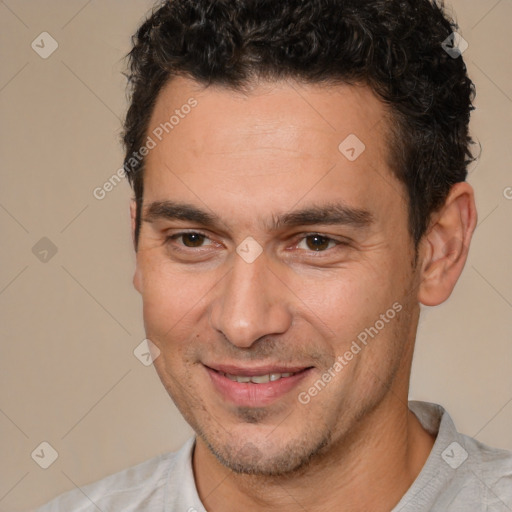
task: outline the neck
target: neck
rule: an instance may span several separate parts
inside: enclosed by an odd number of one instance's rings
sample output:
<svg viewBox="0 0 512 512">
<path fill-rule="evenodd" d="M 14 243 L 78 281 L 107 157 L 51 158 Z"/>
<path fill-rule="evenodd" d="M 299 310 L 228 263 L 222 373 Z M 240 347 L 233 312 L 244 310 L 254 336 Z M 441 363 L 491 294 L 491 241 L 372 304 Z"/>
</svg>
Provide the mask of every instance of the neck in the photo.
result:
<svg viewBox="0 0 512 512">
<path fill-rule="evenodd" d="M 304 509 L 310 512 L 332 510 L 348 512 L 364 510 L 389 511 L 396 505 L 419 474 L 432 448 L 435 439 L 424 430 L 414 414 L 405 406 L 406 402 L 390 392 L 379 406 L 338 443 L 330 447 L 329 452 L 316 459 L 296 473 L 279 477 L 263 477 L 256 475 L 238 475 L 222 466 L 210 452 L 201 439 L 197 439 L 193 460 L 196 483 L 200 497 L 208 512 L 228 512 L 241 510 L 289 512 Z"/>
</svg>

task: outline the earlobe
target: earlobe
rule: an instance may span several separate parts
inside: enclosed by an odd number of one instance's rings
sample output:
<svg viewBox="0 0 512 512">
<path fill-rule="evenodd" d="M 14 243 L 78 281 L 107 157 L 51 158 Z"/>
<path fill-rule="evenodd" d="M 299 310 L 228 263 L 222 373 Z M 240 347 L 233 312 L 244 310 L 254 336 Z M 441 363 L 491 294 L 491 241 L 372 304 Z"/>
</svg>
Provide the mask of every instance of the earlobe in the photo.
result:
<svg viewBox="0 0 512 512">
<path fill-rule="evenodd" d="M 130 202 L 130 211 L 131 227 L 131 231 L 132 241 L 135 251 L 137 250 L 136 245 L 135 237 L 136 219 L 136 202 L 134 198 L 132 198 Z"/>
<path fill-rule="evenodd" d="M 433 215 L 430 226 L 422 241 L 422 250 L 423 254 L 418 299 L 423 304 L 429 306 L 439 305 L 449 298 L 464 267 L 473 233 L 476 226 L 477 216 L 473 188 L 466 182 L 459 182 L 452 187 L 443 207 Z"/>
<path fill-rule="evenodd" d="M 136 266 L 135 272 L 133 278 L 133 284 L 135 289 L 141 294 L 142 294 L 143 290 L 142 281 L 142 277 L 137 263 Z"/>
</svg>

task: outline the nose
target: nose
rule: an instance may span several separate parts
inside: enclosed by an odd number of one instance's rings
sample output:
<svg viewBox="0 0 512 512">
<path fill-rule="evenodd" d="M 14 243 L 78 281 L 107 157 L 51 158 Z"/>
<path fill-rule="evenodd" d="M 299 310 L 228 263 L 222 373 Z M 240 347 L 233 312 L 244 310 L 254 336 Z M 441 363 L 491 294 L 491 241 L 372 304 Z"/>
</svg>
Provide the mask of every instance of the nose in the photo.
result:
<svg viewBox="0 0 512 512">
<path fill-rule="evenodd" d="M 248 263 L 237 254 L 233 255 L 234 260 L 232 269 L 219 284 L 216 297 L 213 302 L 210 317 L 212 327 L 223 334 L 230 343 L 240 348 L 248 348 L 258 340 L 265 336 L 281 334 L 287 331 L 291 324 L 292 318 L 285 295 L 286 288 L 276 275 L 267 265 L 264 252 L 254 262 Z"/>
</svg>

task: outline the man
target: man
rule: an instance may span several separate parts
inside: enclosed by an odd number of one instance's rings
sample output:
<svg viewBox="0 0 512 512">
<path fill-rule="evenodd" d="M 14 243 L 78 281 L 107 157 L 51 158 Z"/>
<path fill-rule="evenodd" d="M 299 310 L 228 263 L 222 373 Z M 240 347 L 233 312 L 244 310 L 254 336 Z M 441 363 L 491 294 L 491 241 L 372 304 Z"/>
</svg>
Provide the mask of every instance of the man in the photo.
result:
<svg viewBox="0 0 512 512">
<path fill-rule="evenodd" d="M 463 269 L 477 218 L 473 189 L 465 180 L 471 156 L 468 125 L 474 91 L 459 51 L 453 47 L 455 26 L 445 15 L 442 6 L 426 0 L 237 0 L 172 0 L 161 4 L 138 30 L 130 56 L 131 102 L 125 123 L 126 171 L 135 193 L 130 215 L 137 260 L 134 284 L 143 297 L 145 327 L 156 370 L 165 388 L 197 435 L 177 453 L 160 456 L 61 497 L 39 510 L 206 511 L 501 511 L 512 510 L 512 453 L 487 447 L 457 431 L 441 405 L 408 401 L 408 387 L 420 305 L 439 305 L 449 297 Z"/>
</svg>

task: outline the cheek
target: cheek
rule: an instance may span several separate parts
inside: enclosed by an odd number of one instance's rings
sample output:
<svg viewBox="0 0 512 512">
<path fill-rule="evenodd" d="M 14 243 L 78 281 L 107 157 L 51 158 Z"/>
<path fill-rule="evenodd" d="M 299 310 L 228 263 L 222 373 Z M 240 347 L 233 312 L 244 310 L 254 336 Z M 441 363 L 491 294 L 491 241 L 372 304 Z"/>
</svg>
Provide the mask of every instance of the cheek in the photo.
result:
<svg viewBox="0 0 512 512">
<path fill-rule="evenodd" d="M 188 272 L 179 271 L 171 267 L 171 263 L 160 260 L 161 261 L 152 261 L 143 266 L 144 289 L 142 294 L 144 323 L 147 337 L 153 341 L 163 351 L 168 351 L 171 347 L 175 354 L 187 345 L 196 330 L 209 299 L 209 292 L 213 291 L 216 281 L 208 273 Z"/>
<path fill-rule="evenodd" d="M 142 267 L 144 286 L 142 295 L 144 323 L 147 337 L 153 341 L 162 351 L 163 345 L 172 333 L 175 326 L 179 326 L 179 320 L 186 314 L 187 302 L 187 289 L 180 285 L 173 275 L 166 271 L 162 265 L 157 265 L 153 263 Z"/>
<path fill-rule="evenodd" d="M 172 315 L 179 308 L 182 301 L 187 295 L 190 289 L 186 284 L 183 277 L 171 266 L 170 262 L 166 260 L 164 248 L 159 248 L 148 252 L 139 261 L 139 267 L 143 282 L 143 287 L 142 298 L 148 315 L 152 315 L 153 311 L 160 313 L 164 312 L 168 315 Z"/>
<path fill-rule="evenodd" d="M 146 337 L 154 343 L 160 351 L 160 355 L 154 361 L 155 368 L 166 389 L 174 396 L 176 394 L 180 395 L 185 391 L 180 388 L 187 386 L 181 383 L 187 381 L 186 377 L 189 359 L 188 355 L 193 346 L 194 329 L 197 323 L 193 315 L 193 309 L 189 304 L 197 301 L 187 300 L 187 290 L 175 285 L 174 280 L 167 280 L 156 274 L 147 281 L 143 296 L 143 312 Z"/>
<path fill-rule="evenodd" d="M 395 282 L 389 274 L 389 269 L 378 265 L 374 266 L 360 263 L 343 269 L 337 269 L 331 273 L 325 273 L 314 276 L 295 276 L 290 286 L 298 299 L 298 303 L 304 305 L 301 309 L 318 331 L 324 333 L 326 337 L 334 340 L 343 346 L 366 327 L 372 325 L 379 319 L 379 315 L 387 311 L 396 299 Z"/>
</svg>

